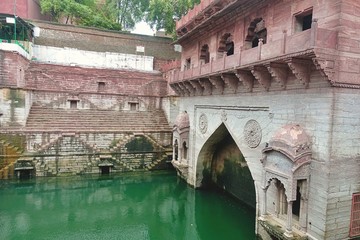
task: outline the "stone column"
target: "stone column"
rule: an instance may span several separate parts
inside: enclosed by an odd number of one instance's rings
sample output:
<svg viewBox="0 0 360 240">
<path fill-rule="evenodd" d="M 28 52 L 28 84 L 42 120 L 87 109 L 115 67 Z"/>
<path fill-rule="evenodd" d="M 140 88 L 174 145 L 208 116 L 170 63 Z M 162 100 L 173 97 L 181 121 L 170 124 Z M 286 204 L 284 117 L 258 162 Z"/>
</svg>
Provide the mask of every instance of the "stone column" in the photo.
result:
<svg viewBox="0 0 360 240">
<path fill-rule="evenodd" d="M 267 191 L 268 187 L 266 186 L 264 187 L 262 187 L 263 193 L 263 200 L 261 208 L 260 220 L 264 221 L 267 214 Z"/>
<path fill-rule="evenodd" d="M 288 201 L 287 217 L 287 221 L 286 230 L 284 234 L 285 236 L 289 238 L 293 237 L 292 228 L 292 216 L 293 218 L 292 209 L 293 201 Z"/>
</svg>

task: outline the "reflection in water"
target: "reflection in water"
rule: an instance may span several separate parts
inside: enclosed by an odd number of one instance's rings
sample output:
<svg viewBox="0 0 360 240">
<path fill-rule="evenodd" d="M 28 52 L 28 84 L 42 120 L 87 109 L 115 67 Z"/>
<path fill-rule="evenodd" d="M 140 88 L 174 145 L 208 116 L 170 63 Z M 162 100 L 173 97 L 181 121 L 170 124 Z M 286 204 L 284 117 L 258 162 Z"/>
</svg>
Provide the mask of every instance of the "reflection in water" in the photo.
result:
<svg viewBox="0 0 360 240">
<path fill-rule="evenodd" d="M 96 177 L 40 178 L 23 182 L 6 181 L 0 182 L 0 239 L 89 239 L 160 240 L 177 239 L 181 240 L 242 239 L 254 239 L 255 220 L 254 209 L 249 209 L 233 199 L 215 192 L 196 191 L 177 178 L 173 172 L 161 172 L 159 173 L 146 173 L 130 174 Z"/>
</svg>

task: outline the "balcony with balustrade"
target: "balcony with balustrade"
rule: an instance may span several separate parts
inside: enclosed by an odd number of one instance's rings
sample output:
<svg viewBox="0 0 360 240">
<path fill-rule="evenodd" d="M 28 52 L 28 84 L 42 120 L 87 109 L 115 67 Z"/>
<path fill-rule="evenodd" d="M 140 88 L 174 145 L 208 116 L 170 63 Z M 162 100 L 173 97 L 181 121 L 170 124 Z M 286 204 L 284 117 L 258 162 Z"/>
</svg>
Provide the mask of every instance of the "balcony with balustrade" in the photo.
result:
<svg viewBox="0 0 360 240">
<path fill-rule="evenodd" d="M 250 92 L 253 90 L 254 82 L 258 82 L 267 92 L 270 88 L 271 82 L 275 80 L 282 88 L 286 88 L 288 76 L 292 74 L 307 88 L 310 80 L 310 69 L 314 68 L 327 78 L 332 82 L 334 81 L 334 60 L 324 57 L 324 53 L 328 54 L 332 52 L 335 54 L 337 41 L 337 32 L 319 27 L 315 18 L 310 29 L 290 35 L 285 30 L 281 39 L 263 44 L 263 40 L 259 38 L 259 43 L 257 47 L 241 50 L 228 56 L 225 53 L 222 58 L 216 59 L 212 59 L 205 64 L 193 65 L 188 69 L 171 71 L 168 75 L 170 84 L 176 93 L 182 96 L 207 95 L 214 94 L 223 94 L 225 89 L 230 89 L 236 93 L 241 87 Z"/>
</svg>

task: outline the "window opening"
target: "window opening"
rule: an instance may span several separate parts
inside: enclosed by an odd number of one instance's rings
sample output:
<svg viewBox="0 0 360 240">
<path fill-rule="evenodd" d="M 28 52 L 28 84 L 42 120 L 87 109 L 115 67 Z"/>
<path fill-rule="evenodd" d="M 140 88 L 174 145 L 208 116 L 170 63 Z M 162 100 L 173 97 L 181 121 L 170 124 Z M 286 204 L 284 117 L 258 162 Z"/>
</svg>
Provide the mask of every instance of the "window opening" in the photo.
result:
<svg viewBox="0 0 360 240">
<path fill-rule="evenodd" d="M 227 33 L 223 35 L 220 40 L 218 50 L 218 56 L 219 58 L 223 57 L 223 54 L 226 54 L 226 56 L 229 56 L 234 54 L 234 43 L 232 39 L 232 35 L 229 33 Z"/>
<path fill-rule="evenodd" d="M 70 109 L 77 109 L 77 106 L 78 100 L 70 100 Z"/>
<path fill-rule="evenodd" d="M 352 203 L 351 213 L 350 232 L 350 237 L 355 237 L 360 236 L 360 193 L 355 193 L 357 194 L 353 194 Z"/>
<path fill-rule="evenodd" d="M 178 142 L 179 141 L 175 140 L 174 147 L 174 157 L 177 162 L 178 159 Z"/>
<path fill-rule="evenodd" d="M 184 142 L 183 145 L 183 159 L 187 159 L 187 151 L 188 149 L 186 145 L 186 142 Z"/>
<path fill-rule="evenodd" d="M 205 64 L 209 63 L 210 59 L 209 46 L 206 44 L 202 46 L 200 53 L 200 60 L 202 60 L 204 64 Z"/>
<path fill-rule="evenodd" d="M 299 32 L 304 31 L 310 29 L 311 29 L 312 21 L 312 10 L 302 13 L 295 16 L 295 32 Z"/>
<path fill-rule="evenodd" d="M 301 195 L 300 188 L 301 187 L 297 186 L 296 199 L 296 201 L 294 201 L 292 207 L 292 211 L 293 215 L 295 215 L 298 219 L 300 215 L 300 211 Z"/>
<path fill-rule="evenodd" d="M 103 92 L 105 89 L 105 82 L 98 82 L 98 92 Z"/>
<path fill-rule="evenodd" d="M 131 102 L 129 103 L 130 109 L 130 111 L 137 111 L 138 109 L 138 103 Z"/>
<path fill-rule="evenodd" d="M 226 44 L 226 48 L 227 56 L 233 55 L 234 53 L 234 44 L 231 40 L 231 42 L 227 42 Z"/>
<path fill-rule="evenodd" d="M 185 64 L 185 70 L 187 70 L 191 68 L 191 58 L 187 58 L 189 59 L 186 59 Z"/>
<path fill-rule="evenodd" d="M 286 197 L 284 185 L 280 182 L 282 181 L 277 180 L 276 183 L 276 184 L 278 191 L 278 197 L 276 209 L 277 209 L 277 215 L 286 215 L 287 213 L 287 206 L 288 208 L 287 201 L 287 197 Z"/>
<path fill-rule="evenodd" d="M 265 26 L 265 22 L 262 18 L 258 18 L 256 19 L 250 23 L 248 30 L 248 33 L 245 39 L 245 43 L 244 45 L 245 49 L 253 48 L 258 46 L 260 38 L 261 39 L 263 40 L 263 44 L 266 44 L 267 40 L 267 30 Z"/>
</svg>

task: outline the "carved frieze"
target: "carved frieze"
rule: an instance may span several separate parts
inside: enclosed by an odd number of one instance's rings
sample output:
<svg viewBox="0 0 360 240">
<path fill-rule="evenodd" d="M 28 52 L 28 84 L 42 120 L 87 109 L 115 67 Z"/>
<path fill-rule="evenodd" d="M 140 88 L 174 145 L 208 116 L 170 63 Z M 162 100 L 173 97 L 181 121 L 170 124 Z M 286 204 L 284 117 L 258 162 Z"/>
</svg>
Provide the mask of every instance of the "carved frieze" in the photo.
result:
<svg viewBox="0 0 360 240">
<path fill-rule="evenodd" d="M 244 131 L 244 137 L 245 141 L 250 148 L 255 148 L 260 144 L 262 137 L 262 130 L 260 124 L 255 120 L 250 120 L 245 124 Z"/>
</svg>

